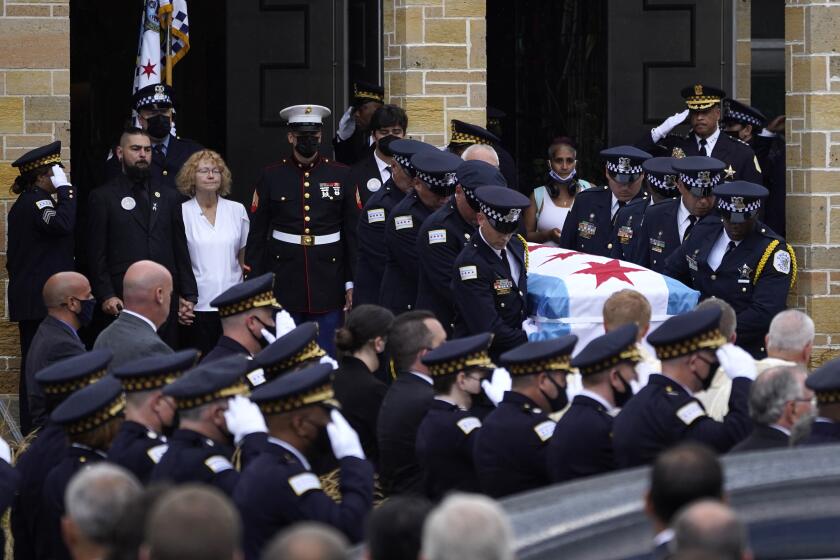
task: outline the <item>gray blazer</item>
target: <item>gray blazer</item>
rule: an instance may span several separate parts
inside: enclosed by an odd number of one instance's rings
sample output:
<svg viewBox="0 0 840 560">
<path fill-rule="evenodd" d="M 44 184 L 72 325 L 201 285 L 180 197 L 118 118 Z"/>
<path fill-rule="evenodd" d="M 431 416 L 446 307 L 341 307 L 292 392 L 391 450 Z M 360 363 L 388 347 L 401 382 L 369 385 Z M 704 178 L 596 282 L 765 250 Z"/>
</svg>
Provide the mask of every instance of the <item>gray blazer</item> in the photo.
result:
<svg viewBox="0 0 840 560">
<path fill-rule="evenodd" d="M 122 364 L 153 355 L 160 355 L 173 353 L 173 351 L 145 321 L 128 313 L 122 312 L 115 321 L 101 332 L 95 341 L 94 349 L 109 349 L 113 354 L 113 358 L 109 365 L 109 371 Z"/>
</svg>

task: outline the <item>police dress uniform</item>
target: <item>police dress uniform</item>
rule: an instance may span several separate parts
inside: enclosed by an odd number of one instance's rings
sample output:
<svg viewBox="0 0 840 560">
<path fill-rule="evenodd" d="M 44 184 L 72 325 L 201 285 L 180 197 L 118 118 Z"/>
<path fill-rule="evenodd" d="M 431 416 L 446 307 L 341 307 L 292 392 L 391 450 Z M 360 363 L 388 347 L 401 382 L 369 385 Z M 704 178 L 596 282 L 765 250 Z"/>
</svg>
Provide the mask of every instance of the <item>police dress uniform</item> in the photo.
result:
<svg viewBox="0 0 840 560">
<path fill-rule="evenodd" d="M 515 160 L 504 146 L 500 138 L 486 129 L 478 126 L 455 119 L 450 121 L 450 142 L 449 147 L 450 151 L 462 151 L 474 144 L 481 144 L 490 146 L 495 150 L 499 160 L 499 171 L 505 179 L 504 184 L 515 190 L 520 190 Z"/>
<path fill-rule="evenodd" d="M 366 459 L 348 455 L 339 460 L 341 503 L 335 502 L 324 492 L 318 477 L 312 470 L 306 455 L 289 443 L 272 435 L 268 439 L 265 451 L 243 470 L 233 498 L 243 518 L 243 545 L 246 559 L 258 559 L 263 548 L 278 531 L 301 521 L 319 522 L 333 527 L 343 533 L 354 543 L 363 539 L 365 518 L 373 506 L 373 467 Z M 266 384 L 255 391 L 251 398 L 267 417 L 289 413 L 309 406 L 322 406 L 330 408 L 336 405 L 330 379 L 332 369 L 329 364 L 317 364 Z"/>
<path fill-rule="evenodd" d="M 65 492 L 70 481 L 77 472 L 90 464 L 105 460 L 106 454 L 104 449 L 95 449 L 78 441 L 91 432 L 104 427 L 121 418 L 125 405 L 125 398 L 120 383 L 112 377 L 104 377 L 72 394 L 54 410 L 51 416 L 52 421 L 61 426 L 71 442 L 59 458 L 50 458 L 55 462 L 44 481 L 36 530 L 36 558 L 70 559 L 70 555 L 62 538 L 61 519 L 65 512 Z"/>
<path fill-rule="evenodd" d="M 645 213 L 639 234 L 639 243 L 636 263 L 662 273 L 667 259 L 691 234 L 700 217 L 688 215 L 689 222 L 681 236 L 679 226 L 681 210 L 687 213 L 680 195 L 675 198 L 660 202 L 650 207 Z M 654 158 L 645 163 L 663 159 L 668 160 L 672 173 L 677 173 L 676 177 L 691 194 L 698 197 L 706 197 L 712 195 L 713 188 L 723 181 L 725 164 L 716 158 L 695 156 L 680 159 L 664 158 Z"/>
<path fill-rule="evenodd" d="M 447 399 L 445 394 L 437 394 L 418 429 L 416 443 L 416 454 L 424 474 L 425 495 L 436 502 L 450 491 L 475 492 L 480 491 L 473 461 L 473 454 L 476 437 L 481 427 L 481 420 L 473 414 Z M 421 358 L 422 362 L 429 368 L 429 374 L 433 379 L 456 376 L 460 372 L 467 374 L 478 372 L 492 373 L 495 368 L 487 352 L 493 335 L 485 333 L 465 338 L 452 340 L 444 343 Z"/>
<path fill-rule="evenodd" d="M 817 404 L 817 414 L 811 424 L 810 434 L 798 444 L 808 446 L 840 443 L 840 423 L 836 418 L 832 419 L 822 415 L 821 407 L 832 405 L 840 402 L 840 360 L 835 359 L 826 363 L 809 375 L 805 382 L 806 386 L 814 392 Z"/>
<path fill-rule="evenodd" d="M 499 498 L 549 485 L 551 482 L 547 466 L 547 448 L 555 428 L 555 423 L 548 415 L 550 411 L 541 410 L 535 402 L 524 394 L 514 391 L 507 391 L 496 409 L 485 417 L 474 446 L 474 464 L 482 491 L 492 497 Z M 513 377 L 538 374 L 542 372 L 571 372 L 570 358 L 578 336 L 570 335 L 555 339 L 528 343 L 503 355 L 500 361 Z"/>
<path fill-rule="evenodd" d="M 296 154 L 264 168 L 255 188 L 251 206 L 250 229 L 246 249 L 246 262 L 251 268 L 251 276 L 273 271 L 282 281 L 275 285 L 275 297 L 297 322 L 316 320 L 321 326 L 321 346 L 332 350 L 334 329 L 338 326 L 345 303 L 347 290 L 353 287 L 352 268 L 355 260 L 357 208 L 348 175 L 349 168 L 319 155 L 310 163 L 300 163 Z M 329 115 L 329 109 L 315 105 L 301 105 L 287 108 L 280 112 L 293 132 L 311 132 L 321 130 L 321 119 Z"/>
<path fill-rule="evenodd" d="M 718 422 L 709 417 L 700 401 L 683 386 L 665 375 L 654 374 L 649 377 L 648 384 L 630 399 L 615 419 L 613 431 L 614 452 L 619 469 L 648 464 L 663 450 L 686 440 L 694 441 L 708 446 L 720 453 L 725 453 L 748 435 L 752 427 L 747 404 L 752 380 L 740 376 L 733 380 L 729 403 L 729 411 L 723 422 Z M 721 311 L 717 307 L 682 314 L 670 318 L 648 337 L 648 342 L 656 348 L 657 357 L 665 361 L 705 349 L 712 352 L 727 342 L 719 330 Z"/>
<path fill-rule="evenodd" d="M 770 229 L 756 220 L 753 229 L 742 241 L 725 243 L 728 239 L 721 219 L 709 216 L 699 222 L 691 236 L 667 261 L 664 273 L 700 291 L 702 298 L 717 297 L 729 303 L 735 310 L 737 317 L 737 343 L 757 358 L 765 357 L 764 337 L 774 316 L 786 308 L 786 298 L 796 276 L 796 261 L 791 247 Z M 714 189 L 719 210 L 726 213 L 732 221 L 753 219 L 767 191 L 763 187 L 740 181 L 719 185 Z M 720 255 L 721 244 L 727 247 L 716 270 L 708 263 L 714 250 Z"/>
<path fill-rule="evenodd" d="M 372 195 L 364 206 L 358 219 L 357 232 L 357 258 L 354 277 L 354 305 L 369 304 L 379 304 L 380 288 L 385 271 L 388 256 L 385 241 L 385 230 L 386 222 L 394 207 L 407 196 L 394 182 L 393 179 L 389 179 L 380 190 Z M 433 146 L 415 140 L 402 139 L 392 141 L 388 146 L 388 150 L 392 152 L 395 161 L 406 175 L 413 177 L 417 174 L 410 162 L 411 157 L 420 150 L 434 150 Z"/>
<path fill-rule="evenodd" d="M 169 481 L 176 484 L 192 482 L 212 485 L 231 497 L 240 476 L 232 462 L 234 447 L 228 442 L 213 440 L 194 430 L 179 428 L 168 440 L 168 448 L 152 470 L 149 481 Z M 244 379 L 245 373 L 250 369 L 249 360 L 242 356 L 233 356 L 194 367 L 163 389 L 163 395 L 174 398 L 179 411 L 191 409 L 249 392 Z M 253 446 L 261 450 L 265 443 L 264 434 L 251 434 L 242 439 L 243 459 L 246 455 L 246 447 Z M 256 457 L 260 451 L 248 453 L 248 457 Z"/>
<path fill-rule="evenodd" d="M 48 278 L 58 272 L 74 270 L 74 233 L 76 214 L 76 201 L 75 188 L 68 184 L 56 188 L 56 201 L 47 191 L 33 185 L 20 193 L 10 209 L 7 220 L 8 228 L 6 267 L 9 277 L 8 291 L 7 295 L 9 319 L 18 323 L 21 343 L 21 367 L 19 387 L 21 428 L 24 435 L 30 431 L 30 420 L 27 399 L 25 361 L 32 340 L 41 321 L 47 315 L 43 300 L 42 289 Z M 57 141 L 28 152 L 11 164 L 17 167 L 22 175 L 38 169 L 61 164 L 61 142 Z"/>
<path fill-rule="evenodd" d="M 521 325 L 527 316 L 527 244 L 521 236 L 512 237 L 503 251 L 498 251 L 489 245 L 479 229 L 455 260 L 451 284 L 452 294 L 456 305 L 455 336 L 460 337 L 489 331 L 494 334 L 490 352 L 494 358 L 503 352 L 527 342 L 527 336 Z M 476 190 L 482 214 L 487 218 L 487 226 L 500 233 L 512 233 L 518 226 L 522 210 L 530 205 L 529 198 L 507 187 L 487 186 Z"/>
<path fill-rule="evenodd" d="M 319 362 L 322 357 L 326 356 L 326 352 L 318 344 L 319 326 L 314 322 L 307 322 L 299 325 L 274 341 L 255 355 L 251 367 L 260 369 L 251 372 L 246 377 L 252 387 L 258 386 L 284 374 Z"/>
<path fill-rule="evenodd" d="M 388 255 L 380 292 L 379 304 L 397 314 L 413 309 L 417 301 L 420 270 L 418 254 L 418 239 L 422 225 L 435 210 L 426 206 L 416 191 L 409 194 L 398 204 L 394 207 L 386 222 L 385 231 L 385 242 Z M 455 172 L 462 161 L 457 156 L 441 151 L 422 150 L 411 157 L 411 164 L 416 172 L 416 177 L 438 196 L 451 196 L 454 192 L 457 180 Z"/>
<path fill-rule="evenodd" d="M 642 243 L 642 238 L 638 233 L 643 222 L 647 209 L 653 205 L 653 198 L 649 196 L 631 200 L 627 205 L 618 209 L 616 213 L 613 227 L 609 244 L 610 249 L 609 253 L 610 257 L 636 263 L 639 247 Z"/>
<path fill-rule="evenodd" d="M 693 131 L 685 137 L 670 135 L 655 143 L 651 133 L 647 133 L 635 144 L 640 148 L 658 156 L 682 157 L 703 155 L 713 157 L 724 162 L 726 166 L 725 172 L 727 181 L 742 180 L 762 184 L 761 169 L 755 154 L 749 145 L 724 133 L 719 128 L 705 141 L 714 138 L 714 145 L 710 154 L 707 147 L 703 147 L 704 153 L 700 152 L 701 140 Z M 681 93 L 689 110 L 698 111 L 709 109 L 720 103 L 726 94 L 720 89 L 699 84 L 684 88 Z"/>
<path fill-rule="evenodd" d="M 458 207 L 454 196 L 445 205 L 436 211 L 423 223 L 417 238 L 417 252 L 419 259 L 419 275 L 416 308 L 432 311 L 450 336 L 454 329 L 455 304 L 450 287 L 454 261 L 476 233 L 476 225 L 469 222 Z M 504 178 L 497 168 L 482 161 L 468 161 L 459 164 L 456 174 L 466 202 L 474 212 L 478 212 L 480 208 L 474 191 L 477 187 L 490 185 L 505 186 Z"/>
<path fill-rule="evenodd" d="M 333 145 L 335 160 L 351 167 L 373 151 L 373 143 L 371 137 L 371 131 L 363 130 L 356 123 L 352 135 L 343 140 L 338 133 L 333 139 Z M 361 81 L 353 82 L 352 107 L 354 111 L 369 102 L 384 104 L 384 88 L 379 85 Z M 348 118 L 354 118 L 350 114 Z"/>
<path fill-rule="evenodd" d="M 143 485 L 148 482 L 152 470 L 167 450 L 167 437 L 142 424 L 131 420 L 125 420 L 108 450 L 108 460 L 131 471 Z M 149 392 L 159 390 L 176 379 L 185 371 L 194 366 L 198 359 L 199 354 L 197 350 L 188 349 L 174 354 L 159 356 L 152 356 L 115 367 L 111 374 L 121 382 L 125 394 Z"/>
<path fill-rule="evenodd" d="M 610 402 L 600 395 L 585 388 L 573 400 L 569 408 L 558 422 L 548 446 L 547 466 L 552 482 L 562 482 L 608 472 L 617 469 L 613 450 L 612 433 L 614 417 L 618 410 L 614 401 Z M 638 327 L 628 323 L 591 341 L 571 362 L 572 367 L 577 367 L 584 379 L 588 376 L 610 371 L 621 363 L 626 362 L 634 365 L 642 359 L 636 344 Z M 626 382 L 625 390 L 632 391 Z"/>
<path fill-rule="evenodd" d="M 615 197 L 608 186 L 587 189 L 578 193 L 563 226 L 559 246 L 564 248 L 601 256 L 610 256 L 613 249 L 612 239 L 615 220 L 615 216 L 625 203 L 618 201 L 618 209 L 613 213 L 614 201 Z M 630 183 L 638 179 L 642 172 L 642 162 L 651 158 L 650 154 L 631 146 L 618 146 L 601 151 L 601 157 L 606 160 L 606 170 L 617 182 Z M 648 193 L 641 188 L 633 199 L 648 199 Z"/>
</svg>

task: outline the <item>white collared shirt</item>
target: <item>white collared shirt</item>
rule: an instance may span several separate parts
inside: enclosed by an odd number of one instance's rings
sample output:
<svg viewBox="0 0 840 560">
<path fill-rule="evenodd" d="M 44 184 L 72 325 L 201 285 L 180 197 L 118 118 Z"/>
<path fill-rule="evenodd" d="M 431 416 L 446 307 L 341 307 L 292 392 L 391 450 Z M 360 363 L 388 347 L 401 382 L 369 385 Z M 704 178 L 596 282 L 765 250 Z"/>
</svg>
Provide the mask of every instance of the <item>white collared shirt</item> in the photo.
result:
<svg viewBox="0 0 840 560">
<path fill-rule="evenodd" d="M 691 222 L 689 217 L 691 214 L 685 206 L 681 196 L 679 207 L 678 210 L 677 221 L 678 231 L 680 240 L 682 240 L 684 236 L 687 229 Z"/>
<path fill-rule="evenodd" d="M 715 145 L 720 135 L 720 129 L 716 127 L 716 129 L 706 140 L 706 147 L 705 145 L 707 155 L 711 157 Z M 700 143 L 701 138 L 697 135 L 696 139 L 698 150 L 699 151 L 702 147 Z"/>
<path fill-rule="evenodd" d="M 787 436 L 790 437 L 791 433 L 792 432 L 788 429 L 777 424 L 770 424 L 769 427 L 773 429 L 777 430 L 783 433 Z"/>
<path fill-rule="evenodd" d="M 389 169 L 389 164 L 380 158 L 376 150 L 374 150 L 374 159 L 377 165 L 382 184 L 386 183 L 391 177 L 391 173 Z"/>
<path fill-rule="evenodd" d="M 616 407 L 610 403 L 600 395 L 592 391 L 586 389 L 582 389 L 578 394 L 578 396 L 584 396 L 588 397 L 602 405 L 607 410 L 605 411 L 610 412 Z"/>
<path fill-rule="evenodd" d="M 306 470 L 311 470 L 310 464 L 307 460 L 303 454 L 290 444 L 284 441 L 274 437 L 268 436 L 267 441 L 274 444 L 279 446 L 285 449 L 294 455 L 300 462 Z"/>
<path fill-rule="evenodd" d="M 410 373 L 420 378 L 425 381 L 431 385 L 433 385 L 433 381 L 431 377 L 429 375 L 422 373 L 414 371 L 410 371 Z"/>
<path fill-rule="evenodd" d="M 506 256 L 512 276 L 513 281 L 518 287 L 518 282 L 520 270 L 520 266 L 509 250 L 506 250 Z M 480 227 L 479 232 L 481 238 L 490 249 L 501 259 L 501 250 L 497 249 L 490 244 L 483 235 Z"/>
<path fill-rule="evenodd" d="M 655 546 L 659 546 L 668 543 L 673 540 L 674 536 L 674 530 L 669 528 L 662 531 L 655 535 L 654 540 Z"/>
<path fill-rule="evenodd" d="M 139 318 L 151 327 L 154 332 L 157 332 L 157 328 L 151 320 L 144 316 L 136 312 L 127 309 L 123 309 L 121 313 L 125 313 Z"/>
<path fill-rule="evenodd" d="M 712 270 L 717 271 L 727 250 L 728 245 L 731 240 L 724 228 L 710 251 L 707 263 Z M 741 242 L 739 241 L 735 241 L 736 248 Z"/>
<path fill-rule="evenodd" d="M 611 219 L 615 217 L 615 215 L 620 208 L 619 203 L 619 201 L 615 195 L 616 194 L 612 194 L 611 197 Z"/>
</svg>

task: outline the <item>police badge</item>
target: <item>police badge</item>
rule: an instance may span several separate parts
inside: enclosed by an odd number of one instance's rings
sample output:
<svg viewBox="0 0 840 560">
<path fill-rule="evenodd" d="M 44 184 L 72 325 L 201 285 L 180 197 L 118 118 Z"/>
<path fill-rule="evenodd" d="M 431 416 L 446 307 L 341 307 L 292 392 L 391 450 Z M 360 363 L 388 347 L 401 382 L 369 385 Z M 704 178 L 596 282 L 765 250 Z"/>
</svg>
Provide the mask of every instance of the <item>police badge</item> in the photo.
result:
<svg viewBox="0 0 840 560">
<path fill-rule="evenodd" d="M 631 174 L 630 165 L 630 158 L 624 157 L 618 157 L 618 173 L 623 174 Z"/>
<path fill-rule="evenodd" d="M 731 202 L 734 208 L 737 212 L 741 212 L 745 211 L 746 207 L 744 203 L 744 198 L 740 196 L 731 196 Z"/>
<path fill-rule="evenodd" d="M 671 157 L 679 159 L 685 158 L 687 156 L 686 155 L 682 148 L 678 147 L 674 147 L 672 151 Z"/>
<path fill-rule="evenodd" d="M 750 279 L 751 274 L 752 270 L 745 262 L 738 270 L 740 276 L 737 282 L 741 284 L 749 284 L 751 280 Z"/>
</svg>

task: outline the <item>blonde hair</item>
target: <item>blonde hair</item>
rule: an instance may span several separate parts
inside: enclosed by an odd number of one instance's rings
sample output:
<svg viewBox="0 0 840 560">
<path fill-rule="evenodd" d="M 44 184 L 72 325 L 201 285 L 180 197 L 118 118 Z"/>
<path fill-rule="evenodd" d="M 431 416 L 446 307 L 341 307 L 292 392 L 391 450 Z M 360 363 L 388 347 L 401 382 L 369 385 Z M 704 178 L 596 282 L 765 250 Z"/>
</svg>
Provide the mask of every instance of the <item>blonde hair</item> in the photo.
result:
<svg viewBox="0 0 840 560">
<path fill-rule="evenodd" d="M 651 307 L 644 295 L 637 291 L 629 289 L 624 289 L 612 294 L 604 303 L 603 312 L 604 328 L 608 331 L 627 324 L 636 324 L 641 332 L 648 328 L 651 320 Z"/>
<path fill-rule="evenodd" d="M 220 154 L 212 150 L 205 149 L 192 154 L 184 164 L 176 177 L 177 190 L 186 196 L 190 197 L 194 197 L 196 192 L 195 183 L 195 176 L 200 161 L 205 159 L 210 161 L 221 170 L 221 178 L 220 187 L 217 194 L 220 196 L 227 196 L 231 191 L 232 174 Z"/>
</svg>

